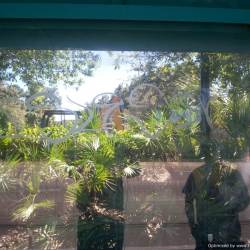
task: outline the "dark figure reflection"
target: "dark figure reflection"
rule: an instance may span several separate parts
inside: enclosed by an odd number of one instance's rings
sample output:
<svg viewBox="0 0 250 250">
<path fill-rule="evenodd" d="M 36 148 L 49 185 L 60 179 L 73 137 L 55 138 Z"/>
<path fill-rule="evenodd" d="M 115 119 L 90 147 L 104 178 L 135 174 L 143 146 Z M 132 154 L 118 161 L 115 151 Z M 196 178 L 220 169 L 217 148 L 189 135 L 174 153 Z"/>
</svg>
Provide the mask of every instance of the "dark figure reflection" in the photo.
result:
<svg viewBox="0 0 250 250">
<path fill-rule="evenodd" d="M 239 219 L 239 212 L 244 210 L 249 204 L 250 200 L 247 188 L 239 171 L 234 168 L 229 164 L 221 161 L 217 161 L 215 162 L 206 164 L 196 169 L 190 174 L 184 187 L 183 192 L 185 195 L 185 211 L 191 228 L 191 232 L 196 241 L 196 250 L 204 250 L 209 249 L 209 243 L 212 244 L 217 244 L 218 248 L 214 245 L 214 249 L 221 249 L 219 245 L 228 244 L 240 244 L 241 230 Z M 224 247 L 222 249 L 229 249 Z"/>
</svg>

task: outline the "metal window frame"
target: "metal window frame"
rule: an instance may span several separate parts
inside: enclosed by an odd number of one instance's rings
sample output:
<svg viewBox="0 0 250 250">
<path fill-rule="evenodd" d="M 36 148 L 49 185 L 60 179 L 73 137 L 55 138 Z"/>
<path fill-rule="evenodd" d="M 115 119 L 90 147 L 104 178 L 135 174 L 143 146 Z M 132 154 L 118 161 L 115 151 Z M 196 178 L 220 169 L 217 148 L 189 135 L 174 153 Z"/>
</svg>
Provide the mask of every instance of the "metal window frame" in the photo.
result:
<svg viewBox="0 0 250 250">
<path fill-rule="evenodd" d="M 43 3 L 0 3 L 0 48 L 7 48 L 63 49 L 70 48 L 100 50 L 153 50 L 176 51 L 220 51 L 243 52 L 250 52 L 250 9 L 185 7 L 139 5 L 99 4 L 69 4 L 65 3 L 61 4 Z"/>
</svg>

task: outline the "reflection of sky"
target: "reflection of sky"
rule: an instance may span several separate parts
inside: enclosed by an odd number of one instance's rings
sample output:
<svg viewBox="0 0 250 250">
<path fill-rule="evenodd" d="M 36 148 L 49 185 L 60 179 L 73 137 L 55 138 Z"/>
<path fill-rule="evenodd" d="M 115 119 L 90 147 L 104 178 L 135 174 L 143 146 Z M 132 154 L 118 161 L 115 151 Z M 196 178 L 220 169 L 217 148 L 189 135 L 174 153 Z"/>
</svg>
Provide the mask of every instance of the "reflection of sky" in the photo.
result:
<svg viewBox="0 0 250 250">
<path fill-rule="evenodd" d="M 108 53 L 103 51 L 104 52 L 96 52 L 100 55 L 101 59 L 99 67 L 94 71 L 93 76 L 85 78 L 85 82 L 77 90 L 73 87 L 69 87 L 59 86 L 59 93 L 62 98 L 62 107 L 71 109 L 76 110 L 81 109 L 76 105 L 72 104 L 67 98 L 67 96 L 72 100 L 77 103 L 84 105 L 91 102 L 95 96 L 102 93 L 113 92 L 119 84 L 124 83 L 131 78 L 132 74 L 129 70 L 129 66 L 123 64 L 119 69 L 115 69 L 113 61 L 114 61 L 114 57 L 111 57 Z"/>
</svg>

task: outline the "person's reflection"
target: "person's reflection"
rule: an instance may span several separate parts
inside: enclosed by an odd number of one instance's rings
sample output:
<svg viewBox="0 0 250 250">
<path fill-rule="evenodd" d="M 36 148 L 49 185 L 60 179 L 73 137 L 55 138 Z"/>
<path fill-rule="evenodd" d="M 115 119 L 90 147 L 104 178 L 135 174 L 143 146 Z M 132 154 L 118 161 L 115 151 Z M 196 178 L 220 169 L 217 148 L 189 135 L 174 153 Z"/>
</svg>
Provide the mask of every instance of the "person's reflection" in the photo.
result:
<svg viewBox="0 0 250 250">
<path fill-rule="evenodd" d="M 250 200 L 247 188 L 239 171 L 235 169 L 227 163 L 221 161 L 217 161 L 212 163 L 204 165 L 196 169 L 190 174 L 184 187 L 183 192 L 185 195 L 185 211 L 191 228 L 191 232 L 196 241 L 196 250 L 209 249 L 209 243 L 216 244 L 240 244 L 241 230 L 238 213 L 248 206 Z M 223 249 L 228 249 L 224 247 Z"/>
</svg>

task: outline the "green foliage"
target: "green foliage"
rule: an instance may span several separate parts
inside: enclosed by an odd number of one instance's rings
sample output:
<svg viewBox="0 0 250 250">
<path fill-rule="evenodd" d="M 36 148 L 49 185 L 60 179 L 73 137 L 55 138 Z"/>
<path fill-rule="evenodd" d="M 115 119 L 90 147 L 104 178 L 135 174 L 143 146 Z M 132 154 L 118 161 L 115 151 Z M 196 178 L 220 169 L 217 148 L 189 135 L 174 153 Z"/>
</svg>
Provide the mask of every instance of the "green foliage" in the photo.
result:
<svg viewBox="0 0 250 250">
<path fill-rule="evenodd" d="M 200 156 L 201 133 L 200 128 L 199 83 L 200 79 L 199 72 L 200 68 L 199 55 L 195 53 L 136 53 L 133 57 L 133 67 L 140 75 L 132 80 L 130 85 L 124 87 L 120 86 L 115 92 L 124 99 L 126 108 L 131 108 L 128 98 L 133 88 L 145 83 L 151 84 L 159 88 L 162 93 L 163 100 L 158 100 L 155 91 L 147 92 L 146 87 L 141 93 L 141 98 L 152 97 L 155 102 L 151 106 L 139 111 L 134 115 L 133 111 L 124 114 L 125 129 L 121 131 L 113 130 L 106 134 L 101 128 L 102 123 L 99 111 L 94 110 L 94 117 L 87 127 L 87 131 L 78 133 L 68 137 L 62 142 L 56 144 L 50 143 L 49 139 L 64 138 L 70 131 L 72 124 L 65 128 L 55 124 L 45 128 L 41 128 L 35 125 L 31 127 L 26 125 L 16 128 L 12 125 L 14 120 L 9 114 L 9 107 L 3 106 L 0 112 L 0 124 L 1 134 L 5 136 L 0 138 L 0 158 L 3 160 L 0 165 L 0 193 L 20 187 L 25 187 L 25 194 L 19 202 L 13 214 L 13 219 L 24 221 L 29 223 L 40 209 L 52 209 L 54 205 L 54 200 L 40 199 L 41 185 L 55 179 L 69 182 L 65 198 L 66 202 L 71 205 L 76 204 L 82 213 L 79 228 L 82 249 L 111 249 L 117 247 L 122 241 L 116 238 L 117 226 L 122 233 L 121 221 L 114 218 L 98 207 L 102 202 L 107 207 L 111 207 L 109 197 L 116 195 L 122 200 L 122 189 L 119 185 L 122 176 L 132 177 L 141 173 L 137 163 L 141 161 L 161 161 L 198 160 Z M 249 125 L 250 120 L 249 69 L 249 56 L 247 55 L 209 53 L 212 95 L 218 97 L 210 103 L 212 125 L 224 133 L 218 135 L 212 134 L 215 149 L 219 148 L 223 157 L 238 159 L 250 148 Z M 0 57 L 7 58 L 8 66 L 4 61 L 0 62 L 0 76 L 9 82 L 21 79 L 28 88 L 28 97 L 42 88 L 44 83 L 56 84 L 63 81 L 67 85 L 80 84 L 83 75 L 78 73 L 83 69 L 83 74 L 89 75 L 94 68 L 97 57 L 88 52 L 58 51 L 10 51 L 0 53 Z M 41 242 L 46 242 L 49 238 L 53 238 L 54 229 L 48 227 L 41 230 Z M 5 86 L 1 90 L 17 97 L 19 101 L 18 106 L 21 110 L 22 103 L 21 94 L 17 89 L 11 89 Z M 79 122 L 78 127 L 88 119 L 90 112 L 84 111 Z M 41 98 L 34 101 L 38 103 L 45 101 Z M 30 114 L 31 120 L 36 118 L 34 113 Z M 11 75 L 6 75 L 7 67 Z"/>
<path fill-rule="evenodd" d="M 5 192 L 11 189 L 20 189 L 26 191 L 22 194 L 22 198 L 16 202 L 17 206 L 13 214 L 13 219 L 28 222 L 33 218 L 40 209 L 50 209 L 54 207 L 54 200 L 40 199 L 41 189 L 41 185 L 52 181 L 55 179 L 63 181 L 71 174 L 72 176 L 76 169 L 66 163 L 63 158 L 63 151 L 66 145 L 58 145 L 49 147 L 40 139 L 42 131 L 39 127 L 28 128 L 24 129 L 18 136 L 14 136 L 11 125 L 10 127 L 9 125 L 8 132 L 13 137 L 8 137 L 2 138 L 2 142 L 7 149 L 11 150 L 10 155 L 12 157 L 8 163 L 6 157 L 4 163 L 1 164 L 0 173 L 0 184 L 1 192 Z"/>
<path fill-rule="evenodd" d="M 249 115 L 250 109 L 250 101 L 249 94 L 243 94 L 241 95 L 237 95 L 231 98 L 227 98 L 226 100 L 218 100 L 213 102 L 211 106 L 212 108 L 212 116 L 214 127 L 214 131 L 218 133 L 213 136 L 219 136 L 219 140 L 217 140 L 217 147 L 221 152 L 221 157 L 229 159 L 236 159 L 244 157 L 244 155 L 249 149 L 250 144 L 249 129 L 249 125 L 250 119 Z"/>
<path fill-rule="evenodd" d="M 65 196 L 65 201 L 72 205 L 76 205 L 80 208 L 82 209 L 86 208 L 89 204 L 91 199 L 90 194 L 86 188 L 86 187 L 85 183 L 81 180 L 77 180 L 79 181 L 74 182 L 67 187 L 67 192 Z"/>
<path fill-rule="evenodd" d="M 250 72 L 250 54 L 228 53 L 209 53 L 211 75 L 211 79 L 212 83 L 221 86 L 220 91 L 224 92 L 223 89 L 229 91 L 230 94 L 236 93 L 241 94 L 245 92 L 249 92 L 250 90 L 249 86 Z"/>
<path fill-rule="evenodd" d="M 11 84 L 13 85 L 8 85 L 0 81 L 0 113 L 0 127 L 3 131 L 7 129 L 9 123 L 15 124 L 16 128 L 20 129 L 20 128 L 24 127 L 25 117 L 25 111 L 24 104 L 22 99 L 24 95 L 24 94 L 21 88 L 17 85 Z"/>
<path fill-rule="evenodd" d="M 7 112 L 4 110 L 2 110 L 0 114 L 0 127 L 2 131 L 4 129 L 7 128 L 8 120 Z"/>
<path fill-rule="evenodd" d="M 60 50 L 0 50 L 0 79 L 13 82 L 21 80 L 29 87 L 31 93 L 35 93 L 31 90 L 36 87 L 36 85 L 40 86 L 47 82 L 51 84 L 55 84 L 62 80 L 68 85 L 80 84 L 82 80 L 82 75 L 90 75 L 95 67 L 98 60 L 98 56 L 91 52 L 84 51 Z"/>
<path fill-rule="evenodd" d="M 54 200 L 41 199 L 41 188 L 45 183 L 49 183 L 54 180 L 59 180 L 64 181 L 68 177 L 68 173 L 66 171 L 69 167 L 65 162 L 52 160 L 48 162 L 34 162 L 18 163 L 15 165 L 15 169 L 12 170 L 13 174 L 19 173 L 18 177 L 14 175 L 19 181 L 15 188 L 25 189 L 21 199 L 17 201 L 17 206 L 13 214 L 13 219 L 22 221 L 26 222 L 30 222 L 33 217 L 35 217 L 37 212 L 41 209 L 50 209 L 54 208 L 55 202 Z"/>
<path fill-rule="evenodd" d="M 250 116 L 250 95 L 248 94 L 246 95 L 239 95 L 229 101 L 227 108 L 227 112 L 225 115 L 224 122 L 228 132 L 232 135 L 233 138 L 237 138 L 240 137 L 244 138 L 245 142 L 247 146 L 250 146 L 250 136 L 249 132 Z"/>
<path fill-rule="evenodd" d="M 129 106 L 128 98 L 132 90 L 138 86 L 144 84 L 150 84 L 155 86 L 160 89 L 165 99 L 168 100 L 175 96 L 181 95 L 182 90 L 185 93 L 190 93 L 197 97 L 199 93 L 199 64 L 197 61 L 198 53 L 179 53 L 157 52 L 135 52 L 128 56 L 126 55 L 126 59 L 131 66 L 131 70 L 138 72 L 137 76 L 132 79 L 130 83 L 125 86 L 120 85 L 115 91 L 115 94 L 120 96 L 125 103 L 125 107 Z"/>
<path fill-rule="evenodd" d="M 16 131 L 12 124 L 9 123 L 6 131 L 2 138 L 0 138 L 1 156 L 2 160 L 10 155 L 14 155 L 21 160 L 30 161 L 35 161 L 53 159 L 63 159 L 63 151 L 67 146 L 67 140 L 65 143 L 61 143 L 58 147 L 54 146 L 50 147 L 47 140 L 52 139 L 61 138 L 65 136 L 68 130 L 62 126 L 54 126 L 43 129 L 37 126 L 31 127 L 26 127 L 20 131 Z"/>
<path fill-rule="evenodd" d="M 199 143 L 196 138 L 198 129 L 198 124 L 194 122 L 189 124 L 180 116 L 177 121 L 173 122 L 169 113 L 165 111 L 152 111 L 143 119 L 139 119 L 132 116 L 128 116 L 128 127 L 126 131 L 117 132 L 117 151 L 120 159 L 122 155 L 126 157 L 128 162 L 133 163 L 138 161 L 167 160 L 172 159 L 172 160 L 190 157 L 191 158 L 195 158 L 198 156 L 196 152 L 199 145 Z"/>
<path fill-rule="evenodd" d="M 30 220 L 32 216 L 35 216 L 35 213 L 40 209 L 49 209 L 54 207 L 54 201 L 45 199 L 43 200 L 38 199 L 38 195 L 40 192 L 40 188 L 41 182 L 43 178 L 43 173 L 40 172 L 45 170 L 43 169 L 39 169 L 39 166 L 35 164 L 31 164 L 31 169 L 30 176 L 29 174 L 27 179 L 27 177 L 22 180 L 26 180 L 26 185 L 23 183 L 26 187 L 27 194 L 19 203 L 17 207 L 13 213 L 13 219 L 16 220 L 26 221 Z M 48 178 L 48 176 L 45 177 Z"/>
<path fill-rule="evenodd" d="M 1 103 L 0 116 L 6 114 L 8 118 L 5 120 L 11 122 L 19 128 L 24 126 L 24 121 L 30 125 L 39 124 L 42 115 L 40 111 L 32 111 L 26 112 L 24 105 L 24 101 L 28 98 L 41 91 L 43 88 L 48 86 L 56 88 L 61 84 L 62 85 L 79 87 L 84 81 L 86 76 L 91 76 L 91 75 L 96 67 L 99 59 L 98 55 L 90 51 L 72 50 L 0 50 L 0 95 Z M 35 99 L 35 103 L 49 103 L 49 100 L 44 100 L 44 98 L 39 97 Z M 52 102 L 53 106 L 60 104 L 60 98 Z M 6 127 L 6 123 L 2 124 L 0 117 L 0 129 Z"/>
<path fill-rule="evenodd" d="M 102 191 L 107 188 L 111 189 L 113 187 L 113 183 L 112 179 L 114 178 L 113 165 L 115 163 L 114 150 L 114 145 L 111 137 L 107 136 L 102 132 L 97 134 L 82 133 L 77 137 L 75 151 L 75 160 L 73 164 L 78 166 L 79 175 L 76 178 L 76 182 L 68 187 L 68 191 L 66 196 L 69 201 L 73 202 L 78 203 L 79 206 L 85 206 L 96 198 L 96 194 L 104 192 Z"/>
<path fill-rule="evenodd" d="M 116 219 L 106 216 L 100 214 L 92 215 L 88 218 L 84 218 L 84 220 L 80 220 L 78 224 L 78 229 L 79 249 L 84 250 L 96 250 L 117 249 L 122 249 L 123 243 L 123 223 Z"/>
</svg>

